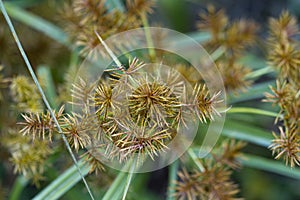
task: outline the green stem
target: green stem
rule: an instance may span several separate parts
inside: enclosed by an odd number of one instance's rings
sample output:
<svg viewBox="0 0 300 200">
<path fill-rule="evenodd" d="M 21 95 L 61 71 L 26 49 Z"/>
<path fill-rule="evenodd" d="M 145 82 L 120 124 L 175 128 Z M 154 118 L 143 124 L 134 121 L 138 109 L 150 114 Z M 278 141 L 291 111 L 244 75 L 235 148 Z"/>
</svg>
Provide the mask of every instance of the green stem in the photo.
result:
<svg viewBox="0 0 300 200">
<path fill-rule="evenodd" d="M 212 60 L 215 61 L 219 59 L 224 53 L 225 52 L 225 48 L 222 46 L 221 46 L 218 48 L 213 52 L 212 52 L 210 56 L 211 56 Z"/>
<path fill-rule="evenodd" d="M 147 13 L 142 13 L 141 16 L 142 21 L 145 32 L 146 40 L 148 48 L 149 54 L 151 60 L 154 61 L 156 56 L 154 48 L 154 46 L 150 31 L 149 26 L 148 20 L 146 14 Z"/>
<path fill-rule="evenodd" d="M 33 200 L 52 199 L 57 199 L 59 198 L 68 191 L 78 182 L 81 180 L 81 176 L 78 176 L 78 172 L 77 167 L 73 165 L 56 179 L 53 181 L 45 188 L 33 198 Z M 83 160 L 78 161 L 78 166 L 82 172 L 83 175 L 87 175 L 91 167 L 83 162 Z"/>
<path fill-rule="evenodd" d="M 114 180 L 114 181 L 105 194 L 102 199 L 103 200 L 120 199 L 121 195 L 122 195 L 121 192 L 125 186 L 126 184 L 125 180 L 126 178 L 126 172 L 119 172 L 117 176 Z M 129 162 L 124 166 L 123 170 L 126 171 L 129 169 L 129 163 L 131 162 Z"/>
<path fill-rule="evenodd" d="M 177 179 L 177 173 L 179 166 L 179 162 L 178 160 L 176 161 L 169 166 L 169 178 L 168 195 L 167 200 L 175 200 L 175 196 L 173 195 L 175 192 L 175 182 Z"/>
<path fill-rule="evenodd" d="M 124 191 L 122 200 L 125 200 L 127 195 L 128 191 L 133 175 L 136 165 L 136 158 L 133 162 L 129 173 L 128 176 L 126 184 Z"/>
<path fill-rule="evenodd" d="M 268 66 L 266 67 L 265 67 L 261 69 L 259 69 L 255 71 L 253 71 L 245 76 L 246 79 L 251 79 L 259 77 L 266 74 L 274 72 L 274 69 L 272 67 Z"/>
<path fill-rule="evenodd" d="M 229 113 L 243 113 L 254 114 L 267 116 L 274 117 L 283 117 L 277 113 L 269 111 L 253 108 L 245 107 L 244 107 L 234 107 L 230 109 L 226 112 Z"/>
<path fill-rule="evenodd" d="M 21 192 L 22 192 L 24 188 L 28 183 L 28 179 L 27 179 L 23 176 L 18 176 L 14 183 L 13 187 L 10 194 L 9 200 L 16 200 L 20 199 Z"/>
<path fill-rule="evenodd" d="M 188 152 L 189 156 L 191 157 L 194 162 L 201 172 L 204 172 L 205 170 L 204 166 L 202 164 L 199 160 L 199 159 L 191 147 L 190 149 L 189 147 Z"/>
</svg>

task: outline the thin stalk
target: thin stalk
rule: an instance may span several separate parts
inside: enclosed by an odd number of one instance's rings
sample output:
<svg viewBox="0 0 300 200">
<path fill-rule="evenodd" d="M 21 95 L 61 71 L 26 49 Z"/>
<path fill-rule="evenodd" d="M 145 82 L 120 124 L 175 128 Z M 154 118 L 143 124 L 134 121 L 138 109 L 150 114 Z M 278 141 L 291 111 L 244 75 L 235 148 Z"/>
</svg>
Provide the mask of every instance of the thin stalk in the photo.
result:
<svg viewBox="0 0 300 200">
<path fill-rule="evenodd" d="M 195 153 L 194 153 L 193 149 L 189 148 L 188 151 L 189 156 L 191 157 L 194 162 L 201 172 L 204 172 L 205 171 L 204 167 L 199 160 L 199 159 Z"/>
<path fill-rule="evenodd" d="M 269 111 L 253 108 L 245 107 L 244 107 L 234 107 L 230 109 L 226 112 L 229 113 L 241 113 L 254 114 L 267 116 L 274 117 L 278 117 L 282 118 L 283 116 L 277 113 Z"/>
<path fill-rule="evenodd" d="M 16 200 L 20 199 L 20 196 L 24 188 L 28 183 L 28 179 L 23 176 L 19 175 L 21 176 L 18 176 L 14 183 L 13 187 L 10 194 L 9 200 Z"/>
<path fill-rule="evenodd" d="M 147 17 L 145 13 L 142 13 L 141 16 L 142 21 L 145 32 L 146 39 L 147 45 L 149 48 L 148 49 L 150 57 L 151 60 L 153 61 L 156 56 L 154 48 L 153 41 L 151 35 L 151 34 L 148 27 L 149 27 L 149 25 Z"/>
<path fill-rule="evenodd" d="M 215 61 L 218 60 L 224 53 L 225 52 L 225 48 L 222 46 L 220 46 L 220 47 L 215 50 L 215 51 L 210 54 L 210 56 L 214 62 Z"/>
<path fill-rule="evenodd" d="M 94 31 L 99 40 L 106 50 L 110 56 L 116 64 L 118 67 L 118 68 L 122 68 L 122 64 L 121 63 L 118 59 L 117 57 L 107 45 L 103 40 L 96 30 Z"/>
<path fill-rule="evenodd" d="M 121 195 L 121 194 L 119 195 L 120 191 L 119 193 L 120 189 L 122 192 L 122 188 L 124 188 L 126 183 L 125 184 L 126 173 L 124 172 L 119 172 L 117 176 L 114 180 L 112 184 L 110 186 L 108 190 L 104 195 L 102 198 L 102 200 L 110 200 L 117 196 L 117 199 L 120 199 Z M 124 166 L 124 170 L 128 169 L 128 163 Z"/>
<path fill-rule="evenodd" d="M 177 173 L 179 165 L 179 161 L 178 160 L 174 162 L 169 166 L 169 176 L 168 191 L 168 195 L 167 200 L 175 200 L 175 196 L 173 195 L 175 192 L 175 182 L 177 179 Z"/>
<path fill-rule="evenodd" d="M 268 66 L 266 67 L 264 67 L 264 68 L 253 71 L 245 76 L 246 79 L 251 79 L 259 77 L 266 74 L 274 72 L 274 69 L 272 67 Z"/>
<path fill-rule="evenodd" d="M 136 167 L 136 158 L 133 162 L 129 173 L 128 176 L 126 184 L 124 191 L 122 200 L 125 200 L 127 195 L 128 191 L 132 178 L 134 171 Z"/>
<path fill-rule="evenodd" d="M 2 0 L 0 0 L 0 7 L 4 17 L 7 23 L 16 43 L 26 65 L 32 77 L 32 78 L 36 85 L 41 95 L 43 100 L 53 119 L 55 124 L 57 127 L 59 133 L 60 133 L 65 145 L 67 148 L 76 167 L 82 179 L 91 198 L 91 199 L 95 199 L 94 198 L 88 185 L 78 165 L 78 163 L 66 138 L 62 131 L 62 130 L 54 113 L 49 103 L 39 82 L 24 50 L 19 39 L 17 34 L 11 21 L 9 17 L 3 4 Z"/>
</svg>

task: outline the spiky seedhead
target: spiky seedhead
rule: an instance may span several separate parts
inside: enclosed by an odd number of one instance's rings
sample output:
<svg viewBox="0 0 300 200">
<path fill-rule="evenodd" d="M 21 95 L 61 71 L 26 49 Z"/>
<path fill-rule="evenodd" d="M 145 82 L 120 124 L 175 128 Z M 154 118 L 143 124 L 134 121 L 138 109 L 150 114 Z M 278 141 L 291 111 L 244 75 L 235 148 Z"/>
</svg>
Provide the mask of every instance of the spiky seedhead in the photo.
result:
<svg viewBox="0 0 300 200">
<path fill-rule="evenodd" d="M 224 100 L 217 99 L 221 97 L 220 96 L 221 92 L 217 92 L 215 93 L 211 96 L 209 91 L 206 85 L 204 84 L 198 84 L 194 87 L 193 96 L 193 104 L 195 107 L 195 112 L 198 118 L 201 122 L 207 122 L 207 119 L 212 120 L 214 120 L 214 115 L 221 116 L 220 112 L 216 109 L 217 104 L 222 102 Z"/>
<path fill-rule="evenodd" d="M 178 111 L 178 107 L 179 103 L 173 93 L 168 86 L 155 81 L 150 83 L 146 79 L 137 80 L 138 87 L 133 90 L 132 94 L 129 94 L 129 104 L 128 106 L 130 114 L 134 120 L 139 124 L 144 124 L 149 123 L 152 119 L 157 123 L 165 123 L 163 124 L 168 125 L 167 118 L 171 118 L 175 116 Z"/>
<path fill-rule="evenodd" d="M 68 114 L 61 120 L 63 133 L 64 133 L 68 141 L 71 145 L 77 152 L 81 148 L 85 148 L 89 145 L 91 144 L 91 134 L 97 130 L 97 121 L 94 115 L 81 115 L 74 113 L 71 114 Z"/>
<path fill-rule="evenodd" d="M 29 135 L 31 136 L 33 140 L 37 137 L 43 139 L 43 141 L 47 135 L 49 139 L 49 141 L 52 141 L 52 136 L 53 132 L 57 131 L 56 128 L 57 128 L 55 123 L 49 111 L 47 111 L 46 114 L 42 113 L 38 113 L 34 114 L 35 113 L 22 114 L 22 116 L 25 121 L 17 123 L 20 124 L 18 125 L 25 126 L 19 131 L 24 135 Z M 62 118 L 63 116 L 64 106 L 62 106 L 56 114 L 54 110 L 54 112 L 58 120 Z"/>
<path fill-rule="evenodd" d="M 21 75 L 18 76 L 12 79 L 12 82 L 10 86 L 10 90 L 12 94 L 13 98 L 16 103 L 16 107 L 21 111 L 30 112 L 40 112 L 43 110 L 43 106 L 40 95 L 39 94 L 35 85 L 28 77 Z"/>
<path fill-rule="evenodd" d="M 296 126 L 298 125 L 292 125 L 290 128 L 286 126 L 284 130 L 282 127 L 279 127 L 280 132 L 279 135 L 273 133 L 275 139 L 271 141 L 273 142 L 272 143 L 269 147 L 276 156 L 275 159 L 279 159 L 283 157 L 285 161 L 286 165 L 288 165 L 289 164 L 292 168 L 296 165 L 300 166 L 300 146 L 299 127 Z"/>
</svg>

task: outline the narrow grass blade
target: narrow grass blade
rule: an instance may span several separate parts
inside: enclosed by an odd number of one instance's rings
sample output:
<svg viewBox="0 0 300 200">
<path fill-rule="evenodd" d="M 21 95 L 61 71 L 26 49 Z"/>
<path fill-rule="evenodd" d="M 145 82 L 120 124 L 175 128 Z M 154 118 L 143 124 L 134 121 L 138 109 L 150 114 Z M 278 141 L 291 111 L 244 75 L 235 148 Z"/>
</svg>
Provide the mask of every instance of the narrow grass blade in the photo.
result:
<svg viewBox="0 0 300 200">
<path fill-rule="evenodd" d="M 227 98 L 227 102 L 230 104 L 242 102 L 249 101 L 256 99 L 262 98 L 264 97 L 264 93 L 269 91 L 269 85 L 273 85 L 274 87 L 275 81 L 269 81 L 267 82 L 261 83 L 253 85 L 253 87 L 249 88 L 246 92 L 242 93 L 239 93 L 239 95 L 237 95 L 233 93 L 229 93 L 228 97 Z"/>
<path fill-rule="evenodd" d="M 72 166 L 51 183 L 32 199 L 37 200 L 48 200 L 57 199 L 59 198 L 67 192 L 76 184 L 81 180 L 81 178 L 76 167 L 77 166 Z M 85 165 L 83 161 L 77 162 L 79 167 L 82 172 L 82 175 L 87 175 L 90 169 L 90 166 L 86 164 Z"/>
<path fill-rule="evenodd" d="M 248 154 L 244 154 L 238 159 L 241 161 L 242 165 L 253 168 L 266 171 L 271 172 L 285 176 L 295 179 L 296 179 L 300 180 L 300 169 L 294 168 L 296 169 L 293 169 L 283 164 L 282 162 L 270 159 L 259 157 L 261 156 L 256 156 Z"/>
<path fill-rule="evenodd" d="M 178 160 L 174 162 L 169 166 L 169 178 L 168 189 L 168 193 L 167 200 L 175 200 L 175 195 L 174 197 L 175 189 L 175 183 L 177 179 L 177 174 L 179 166 L 179 162 Z"/>
<path fill-rule="evenodd" d="M 114 180 L 114 181 L 110 187 L 104 195 L 102 199 L 103 200 L 121 199 L 122 193 L 123 192 L 127 182 L 126 175 L 127 177 L 128 173 L 120 171 L 117 176 Z M 127 172 L 130 166 L 131 162 L 127 162 L 127 164 L 125 165 L 123 170 Z"/>
<path fill-rule="evenodd" d="M 18 176 L 14 183 L 12 190 L 11 189 L 9 200 L 19 200 L 20 198 L 20 196 L 23 190 L 26 186 L 28 183 L 28 179 L 27 179 L 23 176 L 19 175 L 21 176 Z"/>
<path fill-rule="evenodd" d="M 278 114 L 278 113 L 273 112 L 259 109 L 247 107 L 233 107 L 226 112 L 226 113 L 231 114 L 237 113 L 241 113 L 254 114 L 267 116 L 274 117 L 278 117 Z M 280 116 L 279 117 L 283 117 L 281 116 Z"/>
<path fill-rule="evenodd" d="M 222 133 L 225 136 L 242 140 L 256 144 L 264 147 L 268 147 L 271 143 L 272 138 L 273 140 L 272 134 L 261 129 L 244 123 L 239 122 L 235 122 L 231 120 L 227 120 L 224 125 L 224 127 Z"/>
</svg>

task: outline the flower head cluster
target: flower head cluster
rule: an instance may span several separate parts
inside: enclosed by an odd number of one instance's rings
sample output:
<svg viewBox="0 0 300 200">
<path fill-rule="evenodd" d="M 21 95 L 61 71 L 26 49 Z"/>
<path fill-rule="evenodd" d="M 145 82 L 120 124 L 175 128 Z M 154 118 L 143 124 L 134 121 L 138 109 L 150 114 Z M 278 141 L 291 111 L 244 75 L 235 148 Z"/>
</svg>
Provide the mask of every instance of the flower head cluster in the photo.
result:
<svg viewBox="0 0 300 200">
<path fill-rule="evenodd" d="M 74 146 L 77 151 L 80 148 L 90 148 L 90 154 L 97 154 L 97 147 L 105 148 L 106 156 L 111 159 L 117 159 L 122 162 L 136 155 L 140 162 L 149 157 L 154 161 L 161 151 L 168 149 L 168 145 L 178 133 L 182 126 L 185 126 L 190 118 L 194 120 L 198 119 L 202 122 L 206 123 L 215 117 L 221 115 L 218 109 L 218 104 L 222 102 L 220 92 L 211 93 L 205 84 L 196 84 L 193 88 L 187 84 L 179 73 L 171 68 L 166 68 L 159 66 L 149 66 L 135 58 L 129 59 L 128 68 L 122 66 L 113 70 L 106 70 L 105 75 L 99 79 L 97 84 L 88 84 L 81 78 L 74 84 L 73 95 L 74 105 L 80 105 L 84 116 L 89 119 L 86 123 L 93 122 L 93 128 L 88 127 L 86 132 L 72 124 L 82 124 L 84 120 L 72 120 L 67 127 L 72 127 L 72 134 L 67 136 Z M 87 135 L 91 138 L 86 140 Z M 67 118 L 72 119 L 69 115 Z"/>
<path fill-rule="evenodd" d="M 204 168 L 201 172 L 197 169 L 189 171 L 184 169 L 178 173 L 179 180 L 176 183 L 176 191 L 174 195 L 179 199 L 186 199 L 190 200 L 195 199 L 215 199 L 219 200 L 228 199 L 240 199 L 236 197 L 239 191 L 238 187 L 230 178 L 232 171 L 232 167 L 236 168 L 239 165 L 236 159 L 241 149 L 245 144 L 239 142 L 231 141 L 223 141 L 222 146 L 216 149 L 217 152 L 212 154 L 212 157 L 208 157 L 201 160 L 201 162 Z"/>
<path fill-rule="evenodd" d="M 276 155 L 276 159 L 283 157 L 287 164 L 290 164 L 292 168 L 297 164 L 299 167 L 300 159 L 299 155 L 300 153 L 300 149 L 299 147 L 300 143 L 299 139 L 300 133 L 300 92 L 299 88 L 300 84 L 300 48 L 299 41 L 297 41 L 295 37 L 299 32 L 296 18 L 284 11 L 278 19 L 272 18 L 269 24 L 270 32 L 268 41 L 269 53 L 268 61 L 272 67 L 276 68 L 280 72 L 276 81 L 276 87 L 270 87 L 272 93 L 266 93 L 266 98 L 264 101 L 270 102 L 279 106 L 280 108 L 280 112 L 276 121 L 279 119 L 283 120 L 284 128 L 280 127 L 279 130 L 279 135 L 274 134 L 275 139 L 272 142 L 270 147 Z"/>
<path fill-rule="evenodd" d="M 222 74 L 224 79 L 225 87 L 230 91 L 236 91 L 242 89 L 244 89 L 249 86 L 251 82 L 246 79 L 247 74 L 251 71 L 245 66 L 239 63 L 238 59 L 242 56 L 247 48 L 251 46 L 255 43 L 256 35 L 258 28 L 257 24 L 255 22 L 244 19 L 241 19 L 236 21 L 230 22 L 224 10 L 217 10 L 213 5 L 209 5 L 207 9 L 207 13 L 200 13 L 200 20 L 198 24 L 199 31 L 210 31 L 212 38 L 206 45 L 209 50 L 212 51 L 216 50 L 218 48 L 224 48 L 224 55 L 217 59 L 217 66 Z"/>
<path fill-rule="evenodd" d="M 105 4 L 108 3 L 106 0 L 75 0 L 69 5 L 66 4 L 62 12 L 61 16 L 65 22 L 65 29 L 79 46 L 83 48 L 81 52 L 85 55 L 93 49 L 99 45 L 99 39 L 94 35 L 95 30 L 102 33 L 101 34 L 104 39 L 113 34 L 124 31 L 140 27 L 142 23 L 142 16 L 152 12 L 153 1 L 143 0 L 126 0 L 126 6 L 127 12 L 123 12 L 117 9 L 109 10 Z"/>
</svg>

